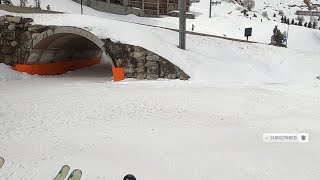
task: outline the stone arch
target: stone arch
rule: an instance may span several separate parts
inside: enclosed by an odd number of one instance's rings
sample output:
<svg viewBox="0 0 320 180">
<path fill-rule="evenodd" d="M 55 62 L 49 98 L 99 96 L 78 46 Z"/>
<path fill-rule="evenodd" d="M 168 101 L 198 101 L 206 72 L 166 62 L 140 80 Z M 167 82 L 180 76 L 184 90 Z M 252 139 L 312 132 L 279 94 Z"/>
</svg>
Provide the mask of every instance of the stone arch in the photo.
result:
<svg viewBox="0 0 320 180">
<path fill-rule="evenodd" d="M 30 54 L 25 63 L 26 64 L 43 64 L 53 62 L 71 60 L 77 60 L 94 58 L 98 57 L 105 58 L 114 66 L 114 62 L 104 47 L 104 42 L 96 36 L 90 32 L 80 28 L 65 26 L 59 27 L 49 27 L 44 31 L 37 34 L 33 34 L 33 37 L 30 43 L 31 47 Z"/>
</svg>

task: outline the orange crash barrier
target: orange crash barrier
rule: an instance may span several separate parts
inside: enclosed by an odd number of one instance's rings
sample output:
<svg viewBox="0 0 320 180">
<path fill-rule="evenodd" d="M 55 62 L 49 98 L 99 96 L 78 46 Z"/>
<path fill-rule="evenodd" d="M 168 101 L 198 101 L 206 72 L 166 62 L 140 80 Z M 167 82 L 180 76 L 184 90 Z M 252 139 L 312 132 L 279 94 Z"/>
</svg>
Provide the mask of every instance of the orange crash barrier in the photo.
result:
<svg viewBox="0 0 320 180">
<path fill-rule="evenodd" d="M 11 68 L 13 69 L 20 72 L 25 72 L 29 74 L 48 75 L 58 75 L 63 74 L 69 71 L 73 71 L 74 70 L 92 66 L 98 64 L 100 64 L 101 59 L 99 58 L 94 58 L 96 59 L 86 60 L 80 60 L 66 61 L 53 63 L 47 64 L 18 64 Z"/>
<path fill-rule="evenodd" d="M 124 80 L 125 76 L 124 68 L 112 68 L 113 75 L 114 77 L 114 81 L 119 81 Z"/>
</svg>

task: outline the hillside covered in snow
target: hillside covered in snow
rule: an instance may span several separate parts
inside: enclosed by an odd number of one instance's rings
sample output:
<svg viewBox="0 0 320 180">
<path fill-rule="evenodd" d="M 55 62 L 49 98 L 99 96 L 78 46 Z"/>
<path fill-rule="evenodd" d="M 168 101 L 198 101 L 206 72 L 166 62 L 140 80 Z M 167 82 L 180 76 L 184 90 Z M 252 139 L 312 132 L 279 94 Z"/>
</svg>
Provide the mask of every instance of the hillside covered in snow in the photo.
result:
<svg viewBox="0 0 320 180">
<path fill-rule="evenodd" d="M 253 27 L 253 35 L 248 40 L 269 44 L 273 28 L 277 25 L 283 31 L 289 31 L 288 47 L 299 50 L 318 50 L 318 46 L 320 45 L 320 24 L 319 17 L 313 17 L 305 16 L 303 23 L 315 20 L 319 23 L 316 29 L 311 29 L 294 25 L 290 25 L 290 27 L 286 24 L 281 23 L 281 15 L 279 15 L 279 11 L 283 11 L 283 15 L 290 19 L 290 24 L 293 18 L 298 23 L 296 12 L 298 10 L 307 10 L 305 3 L 301 0 L 256 0 L 255 5 L 251 12 L 248 12 L 248 16 L 244 16 L 241 12 L 244 8 L 237 3 L 230 3 L 223 0 L 221 4 L 212 6 L 212 18 L 209 20 L 209 6 L 207 1 L 201 0 L 200 3 L 193 3 L 190 8 L 190 11 L 196 15 L 196 19 L 187 19 L 187 30 L 191 31 L 192 24 L 195 24 L 195 32 L 198 32 L 246 40 L 245 39 L 244 34 L 244 29 L 248 27 Z M 165 16 L 158 18 L 147 18 L 134 16 L 132 15 L 124 16 L 100 12 L 84 6 L 84 15 L 96 16 L 108 19 L 114 19 L 123 21 L 134 22 L 178 29 L 178 18 Z M 65 12 L 73 14 L 80 14 L 80 4 L 76 3 L 71 0 L 41 0 L 41 6 L 43 10 L 49 4 L 52 10 Z M 311 2 L 315 4 L 319 4 L 318 0 L 312 0 Z M 13 0 L 14 4 L 19 5 L 19 0 Z M 34 2 L 30 0 L 29 5 L 34 6 Z M 262 15 L 265 11 L 267 15 L 267 18 Z M 276 17 L 273 17 L 275 13 Z"/>
</svg>

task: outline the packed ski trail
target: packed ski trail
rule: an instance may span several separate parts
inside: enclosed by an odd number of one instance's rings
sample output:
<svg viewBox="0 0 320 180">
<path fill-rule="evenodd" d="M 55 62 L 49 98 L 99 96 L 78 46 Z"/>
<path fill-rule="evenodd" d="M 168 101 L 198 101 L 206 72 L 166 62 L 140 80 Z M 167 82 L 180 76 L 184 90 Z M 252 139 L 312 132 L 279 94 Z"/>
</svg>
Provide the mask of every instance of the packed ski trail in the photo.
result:
<svg viewBox="0 0 320 180">
<path fill-rule="evenodd" d="M 191 82 L 171 81 L 133 81 L 129 80 L 119 83 L 110 82 L 111 78 L 106 78 L 107 74 L 99 70 L 100 66 L 55 77 L 34 77 L 30 80 L 8 81 L 0 89 L 0 93 L 7 95 L 1 97 L 0 105 L 1 127 L 0 153 L 8 160 L 0 173 L 3 179 L 41 179 L 50 175 L 53 179 L 59 166 L 66 164 L 84 171 L 82 179 L 121 179 L 126 173 L 134 173 L 138 179 L 232 179 L 319 179 L 318 153 L 320 144 L 316 139 L 320 138 L 319 117 L 319 86 L 308 86 L 273 84 L 258 85 L 230 84 L 203 85 Z M 310 133 L 310 142 L 303 144 L 270 144 L 262 142 L 262 133 L 267 132 L 306 132 Z"/>
<path fill-rule="evenodd" d="M 281 48 L 259 44 L 250 44 L 219 39 L 187 35 L 187 50 L 183 51 L 177 48 L 179 33 L 168 30 L 138 25 L 110 19 L 118 19 L 176 28 L 177 18 L 166 17 L 159 19 L 142 18 L 133 16 L 121 16 L 98 12 L 85 7 L 86 15 L 68 14 L 51 15 L 23 14 L 34 19 L 36 24 L 68 26 L 76 26 L 87 30 L 101 38 L 110 38 L 115 41 L 141 46 L 166 58 L 181 68 L 191 77 L 189 81 L 170 80 L 140 81 L 130 79 L 117 83 L 113 82 L 109 64 L 103 64 L 58 76 L 48 77 L 32 76 L 15 72 L 5 65 L 0 63 L 0 156 L 5 157 L 6 162 L 0 171 L 0 179 L 28 179 L 32 180 L 53 179 L 60 167 L 66 164 L 73 168 L 82 169 L 82 180 L 118 180 L 128 173 L 134 174 L 139 179 L 166 180 L 209 180 L 213 179 L 240 180 L 301 179 L 316 180 L 320 178 L 319 154 L 320 146 L 320 113 L 320 82 L 317 78 L 320 74 L 319 31 L 309 29 L 302 27 L 291 27 L 290 32 L 297 35 L 289 41 L 289 48 Z M 282 30 L 288 27 L 272 21 L 261 23 L 259 19 L 250 21 L 241 17 L 234 10 L 236 6 L 223 3 L 221 9 L 215 8 L 212 20 L 208 21 L 206 3 L 201 3 L 192 9 L 203 13 L 197 19 L 188 21 L 189 25 L 195 23 L 196 31 L 231 37 L 243 38 L 243 27 L 254 26 L 253 40 L 269 43 L 273 27 L 278 24 Z M 279 133 L 291 133 L 306 132 L 310 135 L 308 143 L 263 143 L 263 133 Z M 73 13 L 79 12 L 79 5 L 69 0 L 48 1 L 42 3 L 50 2 L 52 9 Z M 262 7 L 262 1 L 257 4 L 257 8 Z M 11 14 L 1 10 L 0 14 Z M 231 9 L 233 13 L 226 15 Z"/>
</svg>

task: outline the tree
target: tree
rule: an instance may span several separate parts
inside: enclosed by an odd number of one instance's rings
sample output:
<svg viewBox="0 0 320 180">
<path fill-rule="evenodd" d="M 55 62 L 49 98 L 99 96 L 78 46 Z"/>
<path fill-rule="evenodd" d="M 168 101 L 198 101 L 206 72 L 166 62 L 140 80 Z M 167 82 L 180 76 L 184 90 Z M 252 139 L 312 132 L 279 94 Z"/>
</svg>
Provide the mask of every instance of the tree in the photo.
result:
<svg viewBox="0 0 320 180">
<path fill-rule="evenodd" d="M 312 28 L 312 25 L 311 21 L 309 21 L 308 26 L 308 28 Z"/>
<path fill-rule="evenodd" d="M 304 16 L 299 16 L 301 15 L 297 16 L 296 20 L 299 22 L 301 21 L 303 23 L 305 21 Z"/>
<path fill-rule="evenodd" d="M 286 15 L 285 17 L 284 15 L 283 22 L 284 23 L 288 22 L 287 21 Z"/>
<path fill-rule="evenodd" d="M 286 23 L 289 24 L 290 24 L 290 19 L 288 17 Z"/>
<path fill-rule="evenodd" d="M 294 19 L 292 19 L 291 24 L 294 25 L 295 24 Z"/>
<path fill-rule="evenodd" d="M 273 17 L 276 17 L 276 13 L 274 13 Z"/>
<path fill-rule="evenodd" d="M 28 4 L 27 0 L 20 0 L 20 7 L 26 7 L 27 2 Z"/>
<path fill-rule="evenodd" d="M 302 26 L 302 23 L 304 22 L 300 21 L 299 21 L 298 25 L 301 26 Z"/>
<path fill-rule="evenodd" d="M 243 0 L 243 6 L 249 10 L 250 12 L 255 6 L 255 1 L 253 0 Z"/>
<path fill-rule="evenodd" d="M 286 34 L 287 33 L 283 33 L 283 35 L 280 30 L 279 31 L 278 26 L 274 26 L 276 27 L 273 30 L 273 34 L 271 38 L 271 43 L 272 45 L 281 46 L 285 46 L 284 43 L 285 38 Z"/>
<path fill-rule="evenodd" d="M 281 23 L 283 23 L 284 17 L 282 15 L 281 19 Z"/>
<path fill-rule="evenodd" d="M 308 23 L 306 21 L 304 24 L 304 27 L 307 27 Z"/>
<path fill-rule="evenodd" d="M 254 12 L 253 17 L 257 18 L 257 16 Z"/>
<path fill-rule="evenodd" d="M 40 0 L 35 0 L 35 7 L 37 8 L 41 8 L 40 5 Z"/>
<path fill-rule="evenodd" d="M 316 29 L 318 24 L 317 25 L 317 21 L 314 21 L 312 27 L 314 29 Z"/>
</svg>

